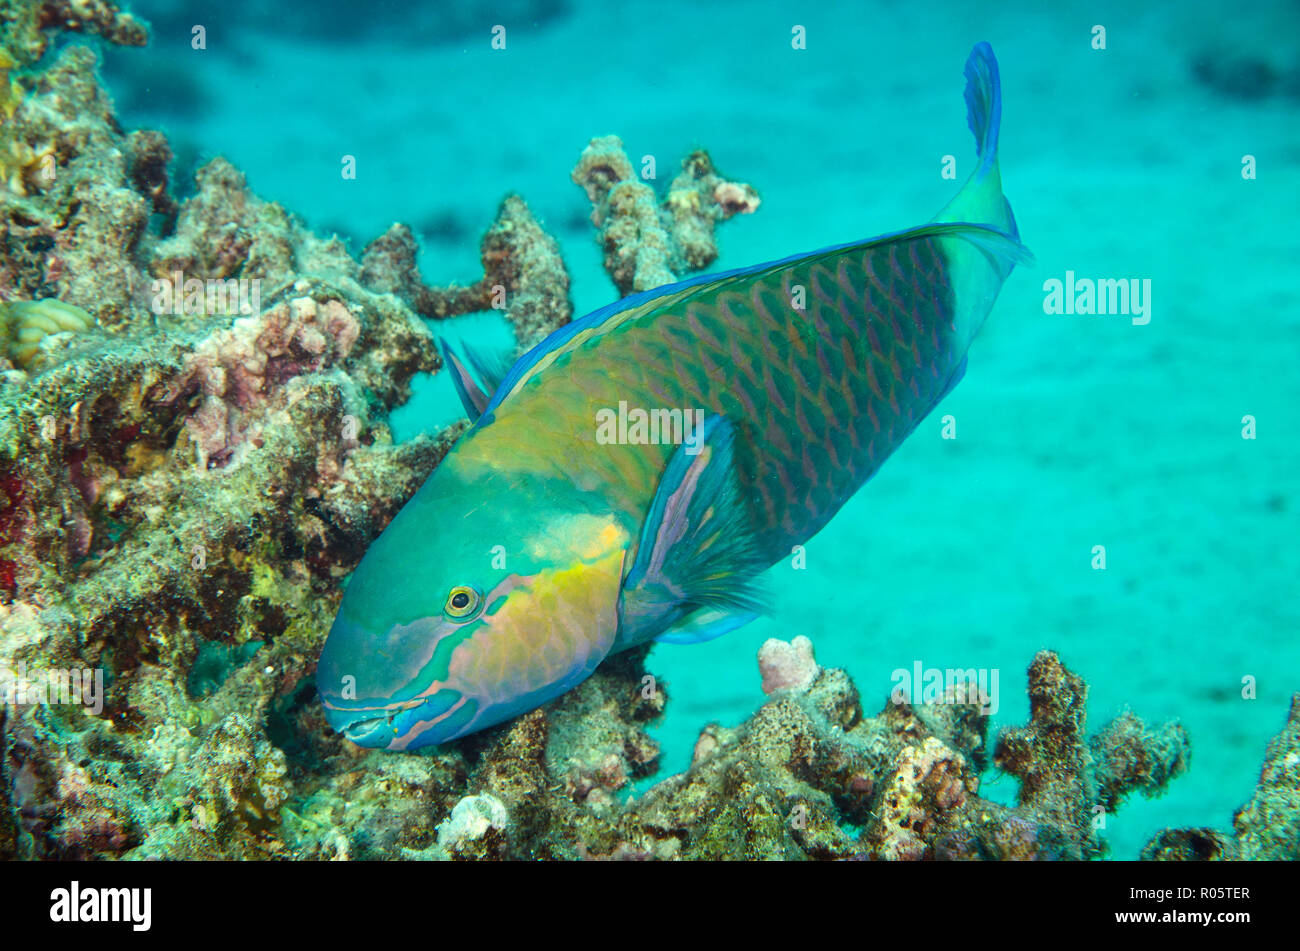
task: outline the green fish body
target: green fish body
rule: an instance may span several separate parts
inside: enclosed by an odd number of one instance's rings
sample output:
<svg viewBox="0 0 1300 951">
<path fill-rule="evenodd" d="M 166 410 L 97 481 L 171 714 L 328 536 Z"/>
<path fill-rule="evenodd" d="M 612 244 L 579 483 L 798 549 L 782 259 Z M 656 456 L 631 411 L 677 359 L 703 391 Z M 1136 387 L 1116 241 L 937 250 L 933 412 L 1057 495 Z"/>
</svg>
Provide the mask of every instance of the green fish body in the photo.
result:
<svg viewBox="0 0 1300 951">
<path fill-rule="evenodd" d="M 927 226 L 643 292 L 563 327 L 520 359 L 495 386 L 474 354 L 444 353 L 475 423 L 367 552 L 349 584 L 320 661 L 317 682 L 330 722 L 360 745 L 406 750 L 447 741 L 531 710 L 583 681 L 608 654 L 651 640 L 690 641 L 717 636 L 757 616 L 753 578 L 819 530 L 962 377 L 970 344 L 1014 265 L 1028 258 L 1000 184 L 997 157 L 1000 94 L 993 50 L 980 43 L 966 64 L 968 117 L 979 148 L 978 167 L 952 202 Z"/>
</svg>

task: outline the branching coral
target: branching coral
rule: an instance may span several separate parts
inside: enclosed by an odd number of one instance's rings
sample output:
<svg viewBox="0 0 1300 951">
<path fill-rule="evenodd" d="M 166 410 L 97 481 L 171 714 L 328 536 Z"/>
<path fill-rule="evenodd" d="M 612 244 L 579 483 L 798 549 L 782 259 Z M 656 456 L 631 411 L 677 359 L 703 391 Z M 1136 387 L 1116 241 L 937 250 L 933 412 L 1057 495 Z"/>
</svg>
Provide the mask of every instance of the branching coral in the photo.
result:
<svg viewBox="0 0 1300 951">
<path fill-rule="evenodd" d="M 591 139 L 571 174 L 575 184 L 582 186 L 593 206 L 592 221 L 597 227 L 597 239 L 604 249 L 604 266 L 622 295 L 675 282 L 681 274 L 706 267 L 717 258 L 714 224 L 737 213 L 750 213 L 760 205 L 757 193 L 748 185 L 727 181 L 717 174 L 707 153 L 699 149 L 686 158 L 661 207 L 653 189 L 638 179 L 617 135 Z"/>
<path fill-rule="evenodd" d="M 1238 810 L 1233 817 L 1233 835 L 1209 828 L 1164 830 L 1153 838 L 1143 850 L 1143 859 L 1194 861 L 1240 859 L 1273 861 L 1300 860 L 1300 692 L 1292 696 L 1288 719 L 1282 731 L 1268 744 L 1256 789 L 1250 801 Z"/>
<path fill-rule="evenodd" d="M 994 764 L 1021 779 L 1020 804 L 1025 811 L 1055 828 L 1088 856 L 1100 847 L 1094 831 L 1104 827 L 1104 814 L 1113 810 L 1126 793 L 1139 788 L 1148 796 L 1157 794 L 1170 780 L 1185 771 L 1189 757 L 1189 742 L 1185 730 L 1175 723 L 1148 732 L 1141 720 L 1127 712 L 1114 720 L 1089 742 L 1084 735 L 1087 689 L 1081 678 L 1066 669 L 1055 654 L 1045 650 L 1037 655 L 1029 670 L 1030 724 L 1001 733 L 994 749 Z"/>
<path fill-rule="evenodd" d="M 421 316 L 438 319 L 476 311 L 500 309 L 515 331 L 519 353 L 528 349 L 554 328 L 568 322 L 573 312 L 569 299 L 569 278 L 555 242 L 539 225 L 522 198 L 509 195 L 501 205 L 496 220 L 484 236 L 481 246 L 484 277 L 468 287 L 431 288 L 421 280 L 416 263 L 416 243 L 408 227 L 397 223 L 367 247 L 362 259 L 361 282 L 373 291 L 394 293 Z"/>
<path fill-rule="evenodd" d="M 690 770 L 663 780 L 622 806 L 609 795 L 625 783 L 630 765 L 654 747 L 642 730 L 664 707 L 663 687 L 643 669 L 643 651 L 601 667 L 591 679 L 554 704 L 429 758 L 453 773 L 463 764 L 464 784 L 443 798 L 440 815 L 448 817 L 465 796 L 491 796 L 509 817 L 509 835 L 462 854 L 482 858 L 512 857 L 615 859 L 730 858 L 1062 858 L 1096 853 L 1095 831 L 1066 826 L 1028 806 L 1009 809 L 979 797 L 980 770 L 971 754 L 983 747 L 982 729 L 973 729 L 965 714 L 944 714 L 943 707 L 979 708 L 956 694 L 920 708 L 889 702 L 877 717 L 863 717 L 857 690 L 842 670 L 820 668 L 811 683 L 793 683 L 773 691 L 768 701 L 737 730 L 711 726 L 702 732 Z M 1050 764 L 1044 751 L 1035 754 L 1040 772 L 1076 773 L 1072 788 L 1082 790 L 1095 783 L 1085 756 Z M 339 845 L 324 832 L 296 840 L 306 855 L 328 854 Z M 365 828 L 352 828 L 348 853 L 373 855 Z M 306 806 L 317 811 L 339 794 L 323 787 Z M 1039 731 L 1062 726 L 1065 721 L 1044 711 L 1037 722 Z M 962 725 L 951 739 L 931 731 L 929 724 Z M 761 667 L 769 678 L 777 650 L 769 641 Z M 1041 657 L 1032 675 L 1040 683 L 1050 665 Z M 426 831 L 419 854 L 438 857 Z M 786 658 L 808 656 L 805 648 L 787 647 Z M 1075 681 L 1062 667 L 1056 675 Z"/>
<path fill-rule="evenodd" d="M 1122 797 L 1132 791 L 1140 791 L 1148 797 L 1158 794 L 1170 780 L 1185 772 L 1189 765 L 1190 740 L 1185 729 L 1179 724 L 1165 724 L 1156 730 L 1148 730 L 1142 720 L 1128 710 L 1109 723 L 1089 741 L 1097 786 L 1098 804 L 1108 813 L 1115 811 Z"/>
</svg>

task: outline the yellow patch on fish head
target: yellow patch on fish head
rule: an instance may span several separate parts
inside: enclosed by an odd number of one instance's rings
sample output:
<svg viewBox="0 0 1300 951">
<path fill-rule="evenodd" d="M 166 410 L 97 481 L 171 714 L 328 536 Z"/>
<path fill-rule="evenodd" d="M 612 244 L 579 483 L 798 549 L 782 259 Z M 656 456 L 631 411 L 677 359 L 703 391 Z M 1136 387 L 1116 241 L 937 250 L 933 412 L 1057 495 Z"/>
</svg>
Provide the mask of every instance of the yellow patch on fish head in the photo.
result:
<svg viewBox="0 0 1300 951">
<path fill-rule="evenodd" d="M 527 576 L 513 575 L 484 599 L 487 603 L 473 636 L 457 647 L 451 659 L 448 682 L 468 696 L 476 697 L 483 707 L 511 707 L 520 697 L 538 698 L 533 706 L 565 691 L 585 679 L 610 650 L 618 633 L 618 609 L 625 553 L 621 547 L 614 547 L 590 561 L 579 559 L 547 567 Z"/>
</svg>

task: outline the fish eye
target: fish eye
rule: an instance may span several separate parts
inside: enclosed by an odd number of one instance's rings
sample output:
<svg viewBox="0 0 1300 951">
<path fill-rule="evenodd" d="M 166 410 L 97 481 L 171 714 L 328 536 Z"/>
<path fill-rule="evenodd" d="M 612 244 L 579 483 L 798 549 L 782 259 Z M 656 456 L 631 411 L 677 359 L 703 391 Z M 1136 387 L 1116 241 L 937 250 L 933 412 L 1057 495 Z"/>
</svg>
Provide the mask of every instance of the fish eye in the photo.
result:
<svg viewBox="0 0 1300 951">
<path fill-rule="evenodd" d="M 477 612 L 482 602 L 482 597 L 476 589 L 470 586 L 458 585 L 451 589 L 444 607 L 444 614 L 449 618 L 455 620 L 466 620 Z"/>
</svg>

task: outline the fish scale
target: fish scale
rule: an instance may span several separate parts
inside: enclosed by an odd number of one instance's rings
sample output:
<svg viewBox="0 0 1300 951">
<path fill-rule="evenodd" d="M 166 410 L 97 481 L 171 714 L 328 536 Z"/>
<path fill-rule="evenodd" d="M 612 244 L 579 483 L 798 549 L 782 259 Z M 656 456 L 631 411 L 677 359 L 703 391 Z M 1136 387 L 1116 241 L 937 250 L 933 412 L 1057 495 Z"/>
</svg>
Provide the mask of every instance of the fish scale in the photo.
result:
<svg viewBox="0 0 1300 951">
<path fill-rule="evenodd" d="M 738 426 L 737 471 L 764 554 L 773 561 L 818 530 L 930 411 L 962 356 L 952 348 L 953 310 L 939 250 L 932 238 L 868 248 L 850 248 L 819 260 L 796 261 L 773 271 L 700 290 L 661 309 L 652 309 L 587 342 L 537 376 L 499 410 L 474 447 L 485 464 L 517 466 L 532 472 L 543 465 L 563 474 L 582 472 L 585 487 L 600 481 L 609 507 L 625 513 L 630 531 L 636 529 L 674 445 L 601 445 L 596 442 L 596 410 L 604 408 L 698 408 L 727 417 Z M 553 446 L 535 439 L 539 419 L 547 430 L 576 436 L 558 467 Z M 812 290 L 804 312 L 793 309 L 790 296 L 797 285 Z"/>
</svg>

